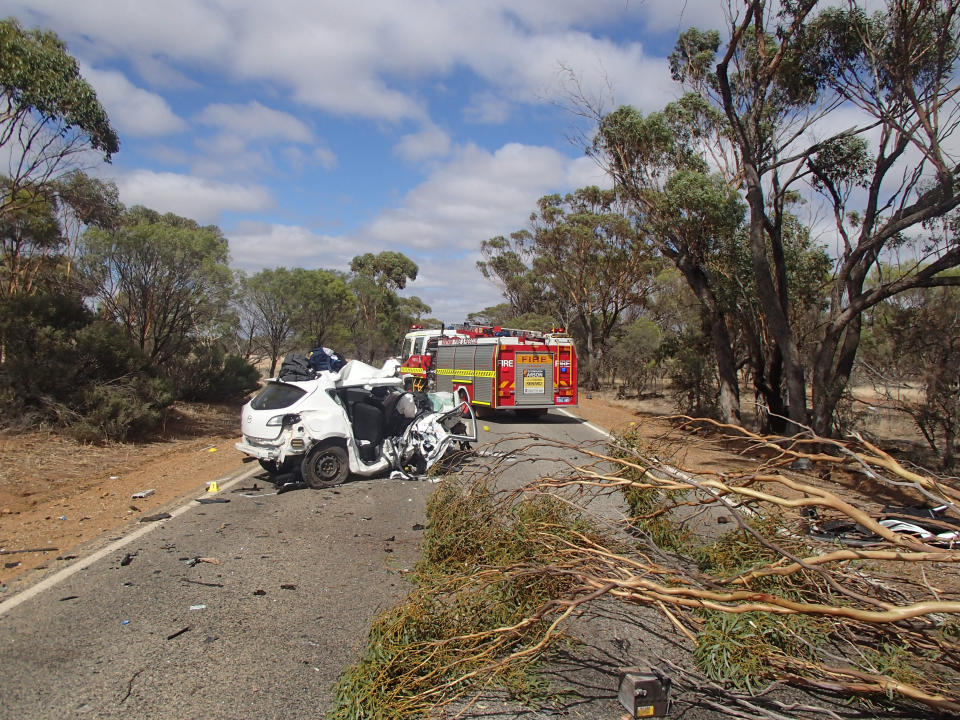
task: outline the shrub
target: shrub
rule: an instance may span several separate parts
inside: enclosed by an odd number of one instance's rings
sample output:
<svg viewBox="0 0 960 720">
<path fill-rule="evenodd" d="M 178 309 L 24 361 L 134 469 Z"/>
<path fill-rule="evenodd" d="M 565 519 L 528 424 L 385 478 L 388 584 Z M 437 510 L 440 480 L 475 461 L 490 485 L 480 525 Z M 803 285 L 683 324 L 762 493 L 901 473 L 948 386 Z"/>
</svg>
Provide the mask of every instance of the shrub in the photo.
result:
<svg viewBox="0 0 960 720">
<path fill-rule="evenodd" d="M 218 344 L 196 347 L 186 359 L 172 370 L 171 374 L 179 399 L 212 402 L 225 402 L 242 398 L 258 387 L 260 375 L 256 368 L 248 361 L 235 355 L 226 354 Z"/>
<path fill-rule="evenodd" d="M 141 437 L 158 426 L 162 419 L 162 409 L 172 402 L 172 395 L 168 392 L 166 384 L 161 378 L 141 378 L 92 384 L 84 392 L 79 421 L 72 424 L 69 429 L 71 435 L 84 442 L 94 442 L 106 440 L 126 440 Z"/>
<path fill-rule="evenodd" d="M 115 323 L 94 316 L 76 294 L 39 293 L 31 296 L 9 296 L 0 301 L 0 343 L 3 347 L 3 362 L 0 366 L 0 404 L 7 422 L 28 426 L 46 422 L 69 428 L 72 435 L 84 441 L 122 440 L 145 433 L 159 424 L 162 409 L 172 401 L 167 384 L 144 371 L 145 360 L 139 349 Z"/>
</svg>

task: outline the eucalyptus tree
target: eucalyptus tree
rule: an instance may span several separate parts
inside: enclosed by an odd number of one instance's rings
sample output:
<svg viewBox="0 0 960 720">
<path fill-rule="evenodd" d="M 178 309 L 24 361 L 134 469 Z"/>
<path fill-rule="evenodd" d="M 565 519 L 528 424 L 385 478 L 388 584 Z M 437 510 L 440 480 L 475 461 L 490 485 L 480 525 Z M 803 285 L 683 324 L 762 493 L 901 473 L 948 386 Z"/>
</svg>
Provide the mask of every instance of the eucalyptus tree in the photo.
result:
<svg viewBox="0 0 960 720">
<path fill-rule="evenodd" d="M 64 44 L 54 32 L 39 29 L 25 30 L 13 19 L 0 20 L 0 153 L 7 165 L 6 170 L 0 169 L 4 182 L 0 195 L 0 216 L 4 216 L 19 204 L 33 202 L 31 195 L 50 182 L 68 172 L 92 163 L 95 157 L 107 161 L 119 150 L 119 139 L 93 89 L 81 76 L 76 60 L 68 53 Z"/>
<path fill-rule="evenodd" d="M 748 0 L 729 7 L 730 24 L 725 45 L 717 32 L 692 29 L 682 34 L 670 59 L 671 73 L 690 93 L 663 113 L 684 120 L 672 123 L 670 139 L 655 127 L 641 132 L 614 132 L 631 123 L 630 109 L 621 108 L 603 119 L 595 149 L 604 155 L 616 178 L 649 213 L 650 178 L 662 181 L 685 169 L 691 154 L 719 171 L 745 201 L 749 280 L 772 369 L 782 366 L 784 405 L 795 427 L 809 423 L 822 435 L 831 432 L 834 410 L 846 389 L 859 344 L 862 313 L 884 299 L 914 287 L 957 284 L 957 279 L 944 272 L 960 263 L 960 245 L 941 220 L 960 203 L 960 169 L 949 149 L 960 121 L 957 78 L 959 0 L 892 0 L 872 15 L 852 0 L 837 8 L 809 0 L 788 3 Z M 824 319 L 805 349 L 797 323 L 796 297 L 791 297 L 790 241 L 798 237 L 791 226 L 792 207 L 799 197 L 818 197 L 834 224 L 828 247 L 836 259 L 824 289 Z M 865 280 L 881 258 L 895 252 L 907 258 L 895 275 L 869 286 Z M 812 413 L 808 415 L 806 378 L 812 379 Z M 776 381 L 767 383 L 771 396 L 779 392 Z"/>
<path fill-rule="evenodd" d="M 289 269 L 282 268 L 264 269 L 249 277 L 244 277 L 241 281 L 239 301 L 247 332 L 255 346 L 261 349 L 270 360 L 269 377 L 274 377 L 280 356 L 289 349 L 293 338 L 295 306 L 296 300 L 292 291 L 292 275 Z"/>
<path fill-rule="evenodd" d="M 816 12 L 819 2 L 804 0 L 784 5 L 752 0 L 730 16 L 729 40 L 721 50 L 718 35 L 684 35 L 671 59 L 674 76 L 710 100 L 723 114 L 738 164 L 740 186 L 749 208 L 748 236 L 753 274 L 762 316 L 783 357 L 790 418 L 798 425 L 807 423 L 806 376 L 812 377 L 812 427 L 824 435 L 831 430 L 833 411 L 846 389 L 859 344 L 862 312 L 887 298 L 914 287 L 957 284 L 957 278 L 944 272 L 960 263 L 960 245 L 953 234 L 941 232 L 939 220 L 960 204 L 960 167 L 948 148 L 960 121 L 957 72 L 960 3 L 955 0 L 892 0 L 872 15 L 855 1 Z M 820 194 L 833 219 L 836 260 L 825 319 L 807 365 L 801 353 L 791 316 L 783 226 L 789 202 L 803 186 Z M 881 258 L 894 249 L 909 258 L 896 275 L 870 286 L 865 280 Z M 830 130 L 840 113 L 859 118 L 839 132 Z"/>
<path fill-rule="evenodd" d="M 642 305 L 653 284 L 659 265 L 616 192 L 587 186 L 564 196 L 556 194 L 542 197 L 530 218 L 529 228 L 512 233 L 509 240 L 499 236 L 486 241 L 480 247 L 485 259 L 477 266 L 486 277 L 498 280 L 515 318 L 552 318 L 549 323 L 567 326 L 580 343 L 582 377 L 587 387 L 595 387 L 599 380 L 600 363 L 612 334 L 628 309 Z"/>
<path fill-rule="evenodd" d="M 477 262 L 477 267 L 483 276 L 497 286 L 506 301 L 507 308 L 495 310 L 494 315 L 515 318 L 530 314 L 556 314 L 558 310 L 558 299 L 553 296 L 545 281 L 532 267 L 533 251 L 530 245 L 530 231 L 518 230 L 507 236 L 498 236 L 482 241 L 480 249 L 483 260 Z M 507 324 L 494 322 L 490 324 Z"/>
<path fill-rule="evenodd" d="M 228 266 L 229 257 L 227 240 L 216 226 L 201 226 L 195 221 L 172 214 L 163 215 L 138 205 L 126 211 L 115 229 L 89 228 L 83 236 L 82 264 L 89 283 L 89 293 L 99 312 L 117 322 L 145 355 L 152 366 L 157 367 L 189 351 L 192 341 L 212 332 L 226 309 L 233 289 L 233 276 Z"/>
<path fill-rule="evenodd" d="M 592 151 L 606 162 L 620 191 L 633 202 L 649 243 L 680 272 L 700 304 L 703 318 L 703 334 L 711 341 L 716 361 L 719 390 L 717 404 L 722 420 L 739 424 L 741 414 L 737 364 L 731 332 L 730 308 L 724 297 L 724 286 L 716 260 L 731 243 L 742 223 L 744 208 L 738 194 L 721 175 L 712 172 L 702 149 L 703 129 L 720 127 L 715 114 L 695 96 L 689 96 L 645 117 L 633 107 L 622 107 L 602 118 Z"/>
<path fill-rule="evenodd" d="M 581 340 L 585 384 L 590 388 L 598 386 L 600 365 L 611 335 L 628 309 L 642 305 L 655 276 L 656 263 L 643 236 L 639 233 L 615 191 L 586 187 L 564 196 L 551 195 L 540 198 L 537 211 L 531 215 L 531 233 L 529 240 L 533 256 L 532 271 L 550 290 L 563 309 L 557 316 L 565 317 L 570 330 Z"/>
<path fill-rule="evenodd" d="M 404 289 L 408 281 L 415 280 L 419 270 L 417 265 L 402 253 L 391 251 L 385 251 L 375 255 L 371 253 L 355 256 L 351 262 L 351 275 L 348 285 L 355 303 L 350 325 L 356 349 L 362 360 L 370 362 L 394 351 L 409 322 L 409 316 L 404 311 L 404 299 L 398 295 L 398 291 Z M 430 308 L 418 308 L 407 304 L 417 312 L 428 313 Z"/>
</svg>

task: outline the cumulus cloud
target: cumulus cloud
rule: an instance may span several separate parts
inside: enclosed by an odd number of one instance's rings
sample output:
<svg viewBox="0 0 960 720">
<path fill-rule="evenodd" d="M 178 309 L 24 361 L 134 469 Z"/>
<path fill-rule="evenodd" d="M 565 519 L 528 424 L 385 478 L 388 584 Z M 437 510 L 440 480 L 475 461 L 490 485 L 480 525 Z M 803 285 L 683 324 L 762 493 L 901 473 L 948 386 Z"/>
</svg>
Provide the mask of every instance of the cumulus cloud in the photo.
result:
<svg viewBox="0 0 960 720">
<path fill-rule="evenodd" d="M 551 148 L 508 143 L 493 152 L 471 145 L 458 148 L 447 162 L 435 168 L 426 180 L 408 193 L 396 207 L 384 211 L 369 224 L 354 233 L 356 252 L 388 248 L 401 250 L 419 264 L 422 271 L 410 290 L 433 308 L 433 314 L 446 320 L 461 320 L 468 313 L 502 301 L 496 288 L 475 270 L 480 244 L 491 237 L 508 234 L 527 225 L 529 216 L 539 198 L 553 192 L 565 193 L 588 184 L 609 185 L 609 179 L 587 158 L 571 158 Z"/>
<path fill-rule="evenodd" d="M 468 122 L 483 124 L 504 124 L 510 117 L 510 106 L 508 102 L 489 92 L 475 93 L 463 113 L 464 117 Z"/>
<path fill-rule="evenodd" d="M 87 66 L 83 66 L 81 72 L 94 88 L 111 121 L 121 133 L 139 137 L 150 137 L 163 136 L 181 131 L 186 128 L 186 123 L 172 111 L 169 105 L 161 96 L 135 86 L 121 72 L 110 70 L 100 70 Z"/>
<path fill-rule="evenodd" d="M 313 154 L 315 160 L 321 167 L 327 170 L 332 170 L 337 166 L 338 162 L 337 155 L 327 147 L 321 146 L 314 149 Z"/>
<path fill-rule="evenodd" d="M 681 6 L 662 0 L 625 4 L 618 0 L 585 4 L 568 0 L 538 5 L 500 1 L 480 4 L 426 0 L 415 7 L 384 0 L 348 4 L 307 0 L 267 3 L 256 0 L 236 0 L 228 4 L 202 4 L 181 0 L 150 7 L 98 0 L 79 4 L 48 0 L 10 1 L 15 11 L 62 32 L 89 57 L 123 57 L 150 74 L 158 70 L 147 61 L 176 57 L 178 68 L 217 69 L 237 80 L 265 82 L 298 101 L 337 114 L 393 121 L 428 119 L 424 101 L 408 90 L 410 78 L 442 78 L 463 67 L 500 89 L 498 95 L 529 104 L 564 97 L 555 80 L 558 65 L 567 66 L 589 83 L 588 92 L 600 92 L 608 80 L 624 101 L 648 106 L 662 104 L 664 85 L 655 75 L 639 42 L 614 43 L 594 36 L 586 28 L 635 23 L 665 29 L 670 23 L 715 25 L 710 0 L 690 0 Z M 494 118 L 503 109 L 489 104 L 477 117 Z"/>
<path fill-rule="evenodd" d="M 366 229 L 366 235 L 382 244 L 397 242 L 423 250 L 445 248 L 476 248 L 484 240 L 522 225 L 539 197 L 563 183 L 568 159 L 555 149 L 510 143 L 491 153 L 472 144 L 458 149 L 451 161 L 439 168 L 423 183 L 408 193 L 400 207 L 385 212 Z"/>
<path fill-rule="evenodd" d="M 346 271 L 350 260 L 357 252 L 351 238 L 318 234 L 303 226 L 283 224 L 271 224 L 259 222 L 241 222 L 226 233 L 233 263 L 238 268 L 252 272 L 267 267 L 294 267 L 336 269 Z"/>
<path fill-rule="evenodd" d="M 409 162 L 418 162 L 426 159 L 446 156 L 450 151 L 451 142 L 449 135 L 435 125 L 429 124 L 416 133 L 404 135 L 393 149 L 396 154 Z"/>
<path fill-rule="evenodd" d="M 300 143 L 309 143 L 314 138 L 311 130 L 300 120 L 291 114 L 269 108 L 256 101 L 243 104 L 227 104 L 219 103 L 206 106 L 196 118 L 200 123 L 218 128 L 245 139 L 276 139 Z"/>
<path fill-rule="evenodd" d="M 401 251 L 416 262 L 420 269 L 418 279 L 408 287 L 408 294 L 416 295 L 433 308 L 432 314 L 447 321 L 461 321 L 466 314 L 502 301 L 498 289 L 480 275 L 476 268 L 481 241 L 525 227 L 539 197 L 552 192 L 566 193 L 587 184 L 604 184 L 605 175 L 587 158 L 570 158 L 553 149 L 509 143 L 492 153 L 472 145 L 457 148 L 446 162 L 435 167 L 429 177 L 403 197 L 395 207 L 383 211 L 367 225 L 340 235 L 320 234 L 302 226 L 256 223 L 242 223 L 228 232 L 234 264 L 246 269 L 281 265 L 348 270 L 350 259 L 358 254 L 389 249 Z"/>
<path fill-rule="evenodd" d="M 161 212 L 171 212 L 194 219 L 201 223 L 220 223 L 222 213 L 229 211 L 248 212 L 267 209 L 273 202 L 269 192 L 262 186 L 218 182 L 192 176 L 168 172 L 155 172 L 147 170 L 138 170 L 116 178 L 121 200 L 127 205 L 144 205 Z"/>
</svg>

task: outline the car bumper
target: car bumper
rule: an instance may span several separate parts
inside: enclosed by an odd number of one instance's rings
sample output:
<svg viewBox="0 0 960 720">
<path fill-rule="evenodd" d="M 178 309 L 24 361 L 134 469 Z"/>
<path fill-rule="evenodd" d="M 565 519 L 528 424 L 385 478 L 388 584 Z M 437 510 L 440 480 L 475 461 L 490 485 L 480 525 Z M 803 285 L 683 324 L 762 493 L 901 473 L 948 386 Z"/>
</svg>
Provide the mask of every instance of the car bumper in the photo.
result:
<svg viewBox="0 0 960 720">
<path fill-rule="evenodd" d="M 302 451 L 297 451 L 289 447 L 286 443 L 274 444 L 268 444 L 253 442 L 248 438 L 235 444 L 235 448 L 246 455 L 262 460 L 280 462 L 287 457 L 298 455 L 303 455 Z"/>
</svg>

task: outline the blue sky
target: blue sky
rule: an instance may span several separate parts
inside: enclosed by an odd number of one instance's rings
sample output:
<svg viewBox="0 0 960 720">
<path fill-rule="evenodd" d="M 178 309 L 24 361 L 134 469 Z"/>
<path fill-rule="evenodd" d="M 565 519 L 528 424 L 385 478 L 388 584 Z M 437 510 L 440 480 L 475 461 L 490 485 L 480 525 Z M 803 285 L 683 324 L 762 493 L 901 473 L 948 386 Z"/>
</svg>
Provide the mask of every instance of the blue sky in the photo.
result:
<svg viewBox="0 0 960 720">
<path fill-rule="evenodd" d="M 362 0 L 358 2 L 241 0 L 140 2 L 100 0 L 0 0 L 0 16 L 14 16 L 25 26 L 51 28 L 64 39 L 110 115 L 123 143 L 112 164 L 95 171 L 116 181 L 125 204 L 141 204 L 219 225 L 229 239 L 233 265 L 249 272 L 276 266 L 345 269 L 358 253 L 400 250 L 417 262 L 421 274 L 406 290 L 432 306 L 434 316 L 450 322 L 502 300 L 498 290 L 475 271 L 481 241 L 524 227 L 540 195 L 608 182 L 570 137 L 591 131 L 569 108 L 574 76 L 584 95 L 607 108 L 629 102 L 644 111 L 656 110 L 678 94 L 667 73 L 666 58 L 679 31 L 691 25 L 720 28 L 725 23 L 719 0 L 541 0 L 534 2 L 498 0 Z"/>
</svg>

